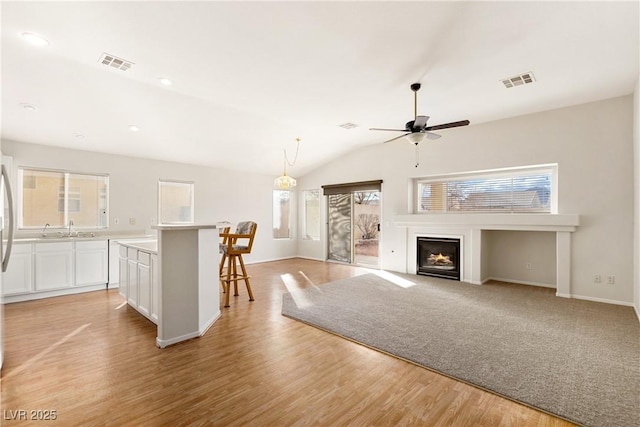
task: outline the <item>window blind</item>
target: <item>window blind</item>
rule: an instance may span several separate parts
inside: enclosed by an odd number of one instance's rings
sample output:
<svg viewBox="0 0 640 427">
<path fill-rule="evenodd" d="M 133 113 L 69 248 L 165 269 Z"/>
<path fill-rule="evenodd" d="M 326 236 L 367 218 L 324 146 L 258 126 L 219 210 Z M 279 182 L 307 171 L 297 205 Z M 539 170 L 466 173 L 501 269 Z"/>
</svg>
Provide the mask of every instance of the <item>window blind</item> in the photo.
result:
<svg viewBox="0 0 640 427">
<path fill-rule="evenodd" d="M 418 212 L 550 212 L 553 173 L 552 169 L 544 170 L 537 169 L 528 171 L 519 169 L 493 176 L 477 175 L 467 175 L 463 178 L 458 177 L 418 180 Z"/>
</svg>

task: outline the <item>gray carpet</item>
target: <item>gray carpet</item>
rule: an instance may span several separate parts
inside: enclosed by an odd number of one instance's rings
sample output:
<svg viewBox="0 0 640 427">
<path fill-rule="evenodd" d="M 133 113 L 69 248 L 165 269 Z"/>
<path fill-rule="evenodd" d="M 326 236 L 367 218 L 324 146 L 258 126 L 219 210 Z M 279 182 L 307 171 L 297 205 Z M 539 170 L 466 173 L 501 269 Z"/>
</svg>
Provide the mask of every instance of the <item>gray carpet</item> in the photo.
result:
<svg viewBox="0 0 640 427">
<path fill-rule="evenodd" d="M 560 298 L 534 287 L 496 283 L 479 286 L 448 280 L 409 275 L 397 275 L 417 285 L 403 288 L 372 273 L 284 294 L 282 314 L 407 360 L 577 423 L 590 426 L 640 426 L 640 326 L 632 308 L 573 299 Z"/>
</svg>

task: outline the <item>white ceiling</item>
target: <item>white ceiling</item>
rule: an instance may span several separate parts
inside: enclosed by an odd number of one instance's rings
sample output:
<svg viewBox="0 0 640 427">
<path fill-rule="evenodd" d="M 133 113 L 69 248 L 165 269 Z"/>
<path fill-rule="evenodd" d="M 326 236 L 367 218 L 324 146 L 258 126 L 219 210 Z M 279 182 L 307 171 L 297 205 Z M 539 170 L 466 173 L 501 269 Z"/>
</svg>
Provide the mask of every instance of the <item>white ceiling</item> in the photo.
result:
<svg viewBox="0 0 640 427">
<path fill-rule="evenodd" d="M 633 93 L 639 73 L 639 2 L 627 2 L 203 2 L 1 2 L 2 37 L 2 139 L 275 174 L 281 173 L 284 148 L 292 159 L 298 136 L 302 139 L 298 161 L 288 172 L 295 177 L 356 148 L 383 142 L 396 134 L 368 131 L 369 127 L 402 128 L 413 116 L 413 95 L 408 85 L 421 81 L 417 113 L 431 116 L 429 125 L 467 119 L 473 124 Z M 136 63 L 126 73 L 97 63 L 103 51 Z M 531 70 L 538 82 L 506 90 L 499 80 Z M 22 40 L 22 32 L 34 32 L 48 38 L 50 45 L 36 48 Z M 169 77 L 174 83 L 169 87 L 160 86 L 158 77 Z M 347 130 L 338 126 L 349 121 L 359 127 Z M 22 103 L 35 104 L 37 111 L 26 111 Z M 133 123 L 141 129 L 136 134 L 127 129 Z M 439 132 L 445 137 L 456 128 Z"/>
</svg>

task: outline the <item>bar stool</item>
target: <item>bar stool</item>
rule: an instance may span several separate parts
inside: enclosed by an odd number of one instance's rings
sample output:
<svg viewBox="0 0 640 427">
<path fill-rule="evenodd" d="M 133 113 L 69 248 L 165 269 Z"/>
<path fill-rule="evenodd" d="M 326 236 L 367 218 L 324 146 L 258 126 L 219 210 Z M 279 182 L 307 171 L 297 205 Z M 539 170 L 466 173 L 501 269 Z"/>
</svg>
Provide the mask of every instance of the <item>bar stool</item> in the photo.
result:
<svg viewBox="0 0 640 427">
<path fill-rule="evenodd" d="M 229 233 L 229 228 L 224 229 L 220 236 L 223 240 L 220 245 L 222 256 L 220 267 L 220 278 L 225 294 L 225 302 L 224 307 L 229 307 L 229 298 L 231 283 L 234 282 L 234 296 L 238 296 L 238 280 L 244 280 L 249 296 L 249 301 L 254 301 L 253 295 L 249 280 L 250 276 L 247 274 L 242 255 L 251 253 L 253 242 L 257 228 L 257 223 L 250 221 L 245 221 L 238 223 L 235 233 Z M 226 274 L 223 274 L 223 267 L 226 260 Z M 240 264 L 241 274 L 238 274 L 237 265 Z"/>
</svg>

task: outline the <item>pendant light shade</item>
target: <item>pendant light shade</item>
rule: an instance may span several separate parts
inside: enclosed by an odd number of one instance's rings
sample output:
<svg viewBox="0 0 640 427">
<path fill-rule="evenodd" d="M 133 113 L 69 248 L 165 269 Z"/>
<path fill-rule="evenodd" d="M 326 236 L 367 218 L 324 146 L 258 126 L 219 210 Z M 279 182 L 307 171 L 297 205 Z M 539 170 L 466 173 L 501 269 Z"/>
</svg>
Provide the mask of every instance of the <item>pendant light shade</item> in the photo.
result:
<svg viewBox="0 0 640 427">
<path fill-rule="evenodd" d="M 279 177 L 274 180 L 274 186 L 276 189 L 285 190 L 291 189 L 297 185 L 297 180 L 287 175 L 285 170 L 283 175 Z"/>
<path fill-rule="evenodd" d="M 296 154 L 293 162 L 289 162 L 286 153 L 286 149 L 282 151 L 284 151 L 284 163 L 283 174 L 279 177 L 274 180 L 274 188 L 280 190 L 289 190 L 297 185 L 297 180 L 287 175 L 286 169 L 287 165 L 293 166 L 297 159 L 299 148 L 300 138 L 296 138 L 297 144 Z"/>
</svg>

